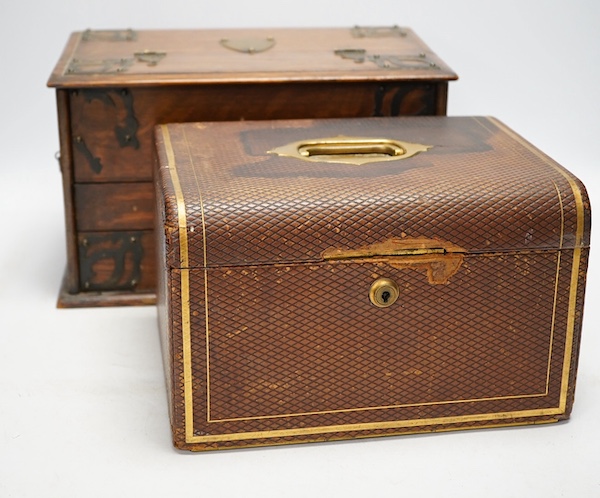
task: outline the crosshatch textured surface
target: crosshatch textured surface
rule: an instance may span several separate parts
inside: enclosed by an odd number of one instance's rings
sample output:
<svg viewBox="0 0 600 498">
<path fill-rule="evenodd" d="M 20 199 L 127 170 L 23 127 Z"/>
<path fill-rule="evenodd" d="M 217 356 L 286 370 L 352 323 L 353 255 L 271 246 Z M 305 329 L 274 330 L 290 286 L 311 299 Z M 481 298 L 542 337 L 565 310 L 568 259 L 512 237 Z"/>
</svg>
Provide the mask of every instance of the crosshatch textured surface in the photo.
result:
<svg viewBox="0 0 600 498">
<path fill-rule="evenodd" d="M 159 312 L 175 445 L 194 450 L 338 439 L 477 427 L 550 422 L 568 418 L 573 402 L 590 232 L 590 207 L 584 188 L 578 180 L 497 121 L 490 118 L 365 119 L 168 125 L 157 129 L 159 218 L 163 220 L 159 243 Z M 428 151 L 407 159 L 359 166 L 305 161 L 273 155 L 267 152 L 292 141 L 340 135 L 397 139 L 432 146 Z M 358 250 L 393 239 L 405 245 L 425 239 L 451 245 L 460 258 L 460 267 L 440 284 L 427 279 L 433 261 L 421 255 L 376 255 L 335 260 L 323 258 L 328 250 Z M 394 279 L 400 288 L 399 301 L 387 308 L 377 308 L 368 300 L 369 287 L 379 276 Z"/>
</svg>

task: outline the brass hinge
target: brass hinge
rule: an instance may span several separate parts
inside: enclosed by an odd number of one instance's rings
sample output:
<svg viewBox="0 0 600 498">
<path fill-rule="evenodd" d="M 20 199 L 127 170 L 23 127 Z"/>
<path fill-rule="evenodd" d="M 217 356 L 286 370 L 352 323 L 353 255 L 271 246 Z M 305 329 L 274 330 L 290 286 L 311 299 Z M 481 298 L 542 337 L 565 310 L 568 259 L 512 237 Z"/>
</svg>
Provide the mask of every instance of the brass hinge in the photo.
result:
<svg viewBox="0 0 600 498">
<path fill-rule="evenodd" d="M 93 60 L 95 59 L 78 59 L 74 58 L 71 61 L 66 70 L 66 74 L 115 74 L 127 71 L 132 66 L 134 62 L 133 58 L 107 59 Z"/>
<path fill-rule="evenodd" d="M 137 40 L 137 32 L 131 29 L 121 30 L 97 30 L 87 29 L 82 34 L 81 41 L 108 41 L 110 42 L 133 41 Z"/>
<path fill-rule="evenodd" d="M 358 63 L 363 63 L 367 61 L 371 62 L 383 69 L 441 69 L 436 63 L 427 57 L 427 54 L 423 53 L 412 55 L 376 54 L 369 54 L 365 49 L 355 48 L 349 49 L 339 49 L 334 51 L 334 54 L 344 59 L 348 59 Z"/>
<path fill-rule="evenodd" d="M 393 37 L 403 37 L 407 36 L 407 31 L 403 29 L 396 25 L 391 26 L 365 27 L 358 26 L 354 26 L 351 30 L 351 35 L 356 38 L 370 38 Z"/>
<path fill-rule="evenodd" d="M 76 58 L 72 59 L 67 68 L 65 74 L 70 75 L 93 74 L 116 74 L 128 71 L 135 63 L 144 63 L 151 67 L 156 66 L 167 54 L 165 52 L 150 50 L 144 50 L 139 52 L 135 52 L 132 57 L 120 58 L 94 59 L 80 59 Z"/>
</svg>

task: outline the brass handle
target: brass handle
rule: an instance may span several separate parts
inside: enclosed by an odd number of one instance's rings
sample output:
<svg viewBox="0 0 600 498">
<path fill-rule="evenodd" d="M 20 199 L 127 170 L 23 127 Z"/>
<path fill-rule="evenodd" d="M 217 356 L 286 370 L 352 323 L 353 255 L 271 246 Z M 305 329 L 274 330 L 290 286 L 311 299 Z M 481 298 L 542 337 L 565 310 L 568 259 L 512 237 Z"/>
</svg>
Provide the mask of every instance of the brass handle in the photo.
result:
<svg viewBox="0 0 600 498">
<path fill-rule="evenodd" d="M 369 298 L 374 305 L 380 308 L 388 307 L 395 303 L 399 296 L 400 291 L 398 285 L 392 280 L 388 278 L 378 278 L 371 286 L 369 293 Z"/>
<path fill-rule="evenodd" d="M 383 138 L 340 136 L 293 142 L 269 151 L 267 153 L 287 157 L 291 157 L 307 161 L 361 165 L 374 162 L 389 161 L 409 158 L 421 152 L 427 151 L 431 146 Z"/>
<path fill-rule="evenodd" d="M 364 156 L 375 157 L 373 156 L 394 157 L 403 155 L 407 152 L 399 145 L 394 143 L 374 140 L 362 142 L 358 141 L 350 143 L 339 142 L 323 143 L 310 143 L 299 147 L 298 152 L 305 157 L 346 155 L 344 156 Z M 322 158 L 326 160 L 327 156 Z"/>
</svg>

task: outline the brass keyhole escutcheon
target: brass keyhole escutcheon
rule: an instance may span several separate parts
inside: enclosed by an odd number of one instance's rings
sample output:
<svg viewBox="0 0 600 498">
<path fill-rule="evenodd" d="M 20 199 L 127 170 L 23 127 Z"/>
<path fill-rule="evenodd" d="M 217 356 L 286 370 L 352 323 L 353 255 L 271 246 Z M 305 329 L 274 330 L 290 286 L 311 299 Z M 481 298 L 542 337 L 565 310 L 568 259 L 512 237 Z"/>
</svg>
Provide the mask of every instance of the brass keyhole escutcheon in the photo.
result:
<svg viewBox="0 0 600 498">
<path fill-rule="evenodd" d="M 378 278 L 371 286 L 369 293 L 369 297 L 372 303 L 376 306 L 382 308 L 390 306 L 395 303 L 399 296 L 400 291 L 398 285 L 392 280 L 388 278 Z"/>
</svg>

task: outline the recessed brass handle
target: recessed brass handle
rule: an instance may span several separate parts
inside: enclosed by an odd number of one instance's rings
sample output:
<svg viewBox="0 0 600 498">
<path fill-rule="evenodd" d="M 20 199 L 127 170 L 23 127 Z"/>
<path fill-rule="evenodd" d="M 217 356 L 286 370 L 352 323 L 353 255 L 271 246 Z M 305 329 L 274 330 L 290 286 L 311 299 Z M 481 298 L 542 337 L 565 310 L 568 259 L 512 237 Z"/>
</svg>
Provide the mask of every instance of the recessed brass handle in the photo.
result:
<svg viewBox="0 0 600 498">
<path fill-rule="evenodd" d="M 398 286 L 392 279 L 386 278 L 378 278 L 371 286 L 369 293 L 369 297 L 373 305 L 381 308 L 388 307 L 395 303 L 399 296 L 400 291 Z"/>
<path fill-rule="evenodd" d="M 369 142 L 358 142 L 346 143 L 341 142 L 337 143 L 308 144 L 299 147 L 298 152 L 304 157 L 345 155 L 346 156 L 368 156 L 373 158 L 377 156 L 384 157 L 394 157 L 404 155 L 407 151 L 399 145 L 394 143 L 379 142 L 375 141 Z"/>
<path fill-rule="evenodd" d="M 409 158 L 421 152 L 427 151 L 431 146 L 384 138 L 338 136 L 334 137 L 297 141 L 268 151 L 268 153 L 286 157 L 291 157 L 307 161 L 318 162 L 351 164 L 356 165 L 385 161 L 390 161 Z"/>
</svg>

